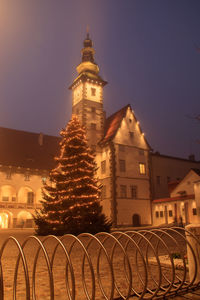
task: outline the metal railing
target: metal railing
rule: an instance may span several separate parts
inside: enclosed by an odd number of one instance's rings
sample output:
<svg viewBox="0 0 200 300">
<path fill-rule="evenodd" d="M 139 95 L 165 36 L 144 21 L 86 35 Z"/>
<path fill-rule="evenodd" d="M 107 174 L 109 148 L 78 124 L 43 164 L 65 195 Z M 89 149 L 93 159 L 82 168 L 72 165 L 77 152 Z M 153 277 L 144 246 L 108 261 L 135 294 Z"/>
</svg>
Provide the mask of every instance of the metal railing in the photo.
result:
<svg viewBox="0 0 200 300">
<path fill-rule="evenodd" d="M 107 233 L 100 233 L 93 235 L 85 233 L 75 236 L 68 234 L 62 237 L 50 236 L 41 238 L 34 236 L 29 236 L 21 245 L 16 238 L 10 237 L 4 242 L 0 250 L 0 300 L 17 299 L 52 299 L 129 299 L 159 299 L 174 295 L 182 294 L 200 287 L 200 282 L 196 281 L 199 271 L 198 258 L 190 243 L 186 238 L 186 234 L 196 241 L 200 247 L 200 242 L 194 234 L 182 228 L 174 227 L 158 229 Z M 189 279 L 187 256 L 187 248 L 191 251 L 194 268 L 193 274 Z M 12 293 L 7 294 L 6 283 L 12 288 Z M 13 256 L 18 248 L 17 255 Z M 23 294 L 23 298 L 17 297 Z M 10 261 L 11 266 L 7 267 Z M 4 258 L 8 260 L 6 264 Z"/>
</svg>

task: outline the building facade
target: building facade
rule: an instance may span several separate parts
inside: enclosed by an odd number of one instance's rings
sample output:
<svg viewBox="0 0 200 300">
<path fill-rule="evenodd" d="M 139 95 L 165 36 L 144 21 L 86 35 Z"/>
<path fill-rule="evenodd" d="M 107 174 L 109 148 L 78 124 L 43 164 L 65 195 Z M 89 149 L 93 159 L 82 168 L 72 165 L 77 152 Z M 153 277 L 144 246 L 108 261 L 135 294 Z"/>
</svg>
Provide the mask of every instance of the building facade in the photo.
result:
<svg viewBox="0 0 200 300">
<path fill-rule="evenodd" d="M 175 184 L 181 180 L 191 170 L 189 169 L 195 168 L 200 169 L 200 162 L 195 161 L 193 154 L 187 159 L 180 158 L 163 155 L 157 152 L 158 153 L 151 153 L 151 159 L 150 163 L 151 175 L 152 197 L 152 199 L 156 199 L 169 197 L 171 189 L 173 189 L 173 183 Z"/>
<path fill-rule="evenodd" d="M 99 74 L 99 67 L 95 62 L 94 57 L 95 51 L 88 33 L 83 45 L 81 62 L 77 67 L 77 76 L 69 87 L 72 92 L 72 113 L 77 115 L 81 123 L 86 129 L 88 143 L 95 152 L 97 167 L 97 177 L 102 186 L 101 201 L 104 213 L 112 220 L 114 227 L 121 226 L 134 226 L 149 225 L 153 222 L 160 224 L 164 220 L 152 218 L 157 211 L 154 205 L 152 211 L 152 200 L 169 196 L 168 183 L 173 180 L 182 179 L 191 168 L 200 168 L 200 163 L 153 153 L 147 141 L 133 110 L 129 104 L 107 118 L 104 109 L 104 100 L 103 91 L 106 83 Z M 58 153 L 60 138 L 51 136 L 4 128 L 0 128 L 0 228 L 17 227 L 30 227 L 34 226 L 32 215 L 36 209 L 41 207 L 42 193 L 42 183 L 48 176 L 49 171 L 54 167 L 54 157 Z M 197 190 L 199 186 L 196 182 Z"/>
<path fill-rule="evenodd" d="M 0 228 L 34 227 L 33 215 L 36 209 L 41 208 L 42 190 L 41 190 L 43 181 L 47 178 L 49 171 L 54 165 L 53 157 L 57 154 L 60 138 L 56 137 L 4 128 L 0 128 L 0 139 L 1 143 L 0 152 Z"/>
<path fill-rule="evenodd" d="M 103 105 L 104 100 L 103 93 L 103 88 L 107 83 L 99 76 L 99 68 L 94 59 L 94 49 L 88 33 L 87 37 L 84 41 L 84 47 L 81 52 L 82 54 L 82 61 L 77 67 L 78 76 L 75 79 L 70 87 L 72 91 L 72 113 L 78 116 L 82 124 L 86 127 L 87 136 L 90 146 L 96 151 L 96 161 L 98 169 L 97 175 L 102 185 L 102 202 L 103 210 L 108 217 L 112 220 L 114 226 L 129 226 L 133 225 L 138 226 L 141 224 L 151 224 L 150 178 L 149 171 L 149 157 L 150 147 L 147 142 L 133 111 L 129 104 L 108 118 L 106 120 Z M 145 205 L 146 210 L 142 209 Z"/>
<path fill-rule="evenodd" d="M 153 200 L 152 208 L 153 216 L 153 221 L 154 225 L 159 225 L 168 224 L 175 223 L 173 224 L 183 225 L 191 223 L 196 224 L 200 223 L 200 169 L 191 169 L 187 174 L 174 188 L 170 194 L 170 197 L 166 198 L 157 199 Z"/>
</svg>

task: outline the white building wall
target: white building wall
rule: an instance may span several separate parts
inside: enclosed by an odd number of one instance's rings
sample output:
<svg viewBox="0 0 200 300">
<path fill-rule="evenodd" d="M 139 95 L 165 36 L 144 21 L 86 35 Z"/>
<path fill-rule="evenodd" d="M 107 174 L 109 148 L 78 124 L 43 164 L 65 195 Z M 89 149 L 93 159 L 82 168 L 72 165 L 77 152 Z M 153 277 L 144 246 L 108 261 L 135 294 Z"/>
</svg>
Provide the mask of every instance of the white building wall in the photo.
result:
<svg viewBox="0 0 200 300">
<path fill-rule="evenodd" d="M 149 162 L 148 157 L 149 153 L 149 149 L 139 124 L 130 108 L 128 108 L 125 118 L 122 120 L 121 125 L 114 139 L 116 156 L 116 175 L 117 197 L 117 221 L 118 225 L 133 225 L 133 215 L 139 215 L 141 225 L 151 224 L 151 211 L 150 190 L 149 167 Z M 133 186 L 137 188 L 137 194 L 136 199 L 133 199 L 131 192 L 131 187 Z M 126 186 L 126 196 L 124 199 L 121 194 L 121 186 Z M 143 164 L 145 169 L 145 173 L 141 175 L 140 168 L 140 164 Z M 125 171 L 121 170 L 120 164 L 123 163 L 120 161 L 125 161 Z"/>
</svg>

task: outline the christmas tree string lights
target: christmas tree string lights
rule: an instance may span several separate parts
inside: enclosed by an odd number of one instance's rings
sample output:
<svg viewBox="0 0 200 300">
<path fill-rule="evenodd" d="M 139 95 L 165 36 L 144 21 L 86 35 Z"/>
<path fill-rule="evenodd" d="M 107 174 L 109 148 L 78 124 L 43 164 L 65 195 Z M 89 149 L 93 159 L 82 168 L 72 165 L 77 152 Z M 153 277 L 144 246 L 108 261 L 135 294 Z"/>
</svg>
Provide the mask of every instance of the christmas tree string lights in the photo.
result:
<svg viewBox="0 0 200 300">
<path fill-rule="evenodd" d="M 87 143 L 85 130 L 81 126 L 77 116 L 74 115 L 65 128 L 61 130 L 60 134 L 62 138 L 60 145 L 60 155 L 55 157 L 57 165 L 49 174 L 49 179 L 43 183 L 43 194 L 42 209 L 36 212 L 34 219 L 37 226 L 36 232 L 40 235 L 45 235 L 49 234 L 62 235 L 68 233 L 77 234 L 84 232 L 95 233 L 101 231 L 110 231 L 111 224 L 102 212 L 102 208 L 100 204 L 100 189 L 96 177 L 96 164 L 92 152 Z"/>
</svg>

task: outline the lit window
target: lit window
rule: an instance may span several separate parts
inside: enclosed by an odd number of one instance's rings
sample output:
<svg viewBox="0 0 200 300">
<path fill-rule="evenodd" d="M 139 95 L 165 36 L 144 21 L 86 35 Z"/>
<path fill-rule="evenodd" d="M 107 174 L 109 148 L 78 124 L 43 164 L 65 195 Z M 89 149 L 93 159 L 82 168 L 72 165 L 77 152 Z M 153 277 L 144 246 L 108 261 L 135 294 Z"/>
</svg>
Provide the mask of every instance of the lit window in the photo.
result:
<svg viewBox="0 0 200 300">
<path fill-rule="evenodd" d="M 125 160 L 119 160 L 119 166 L 120 172 L 125 172 L 126 170 Z"/>
<path fill-rule="evenodd" d="M 91 123 L 91 129 L 96 130 L 96 123 Z"/>
<path fill-rule="evenodd" d="M 132 199 L 136 199 L 137 197 L 137 186 L 132 186 L 130 187 L 131 191 L 131 197 Z"/>
<path fill-rule="evenodd" d="M 104 185 L 102 186 L 101 195 L 104 200 L 106 197 L 106 186 Z"/>
<path fill-rule="evenodd" d="M 29 204 L 33 204 L 34 198 L 34 193 L 32 192 L 28 192 L 27 195 L 27 203 Z"/>
<path fill-rule="evenodd" d="M 125 150 L 125 146 L 120 144 L 119 147 L 119 151 L 124 152 Z"/>
<path fill-rule="evenodd" d="M 92 96 L 96 96 L 96 89 L 95 88 L 91 88 L 91 94 Z"/>
<path fill-rule="evenodd" d="M 146 174 L 146 167 L 144 163 L 139 163 L 139 168 L 140 174 Z"/>
<path fill-rule="evenodd" d="M 155 213 L 156 218 L 160 217 L 159 216 L 159 212 L 157 210 Z"/>
<path fill-rule="evenodd" d="M 102 174 L 106 172 L 106 161 L 105 160 L 101 162 L 101 172 Z"/>
<path fill-rule="evenodd" d="M 126 185 L 120 185 L 120 197 L 123 198 L 127 198 L 127 189 Z"/>
</svg>

